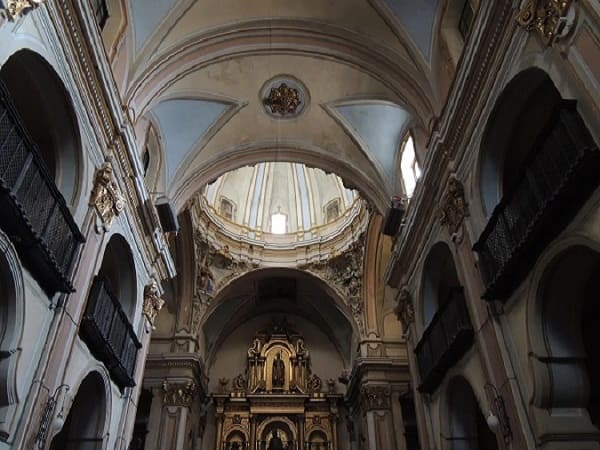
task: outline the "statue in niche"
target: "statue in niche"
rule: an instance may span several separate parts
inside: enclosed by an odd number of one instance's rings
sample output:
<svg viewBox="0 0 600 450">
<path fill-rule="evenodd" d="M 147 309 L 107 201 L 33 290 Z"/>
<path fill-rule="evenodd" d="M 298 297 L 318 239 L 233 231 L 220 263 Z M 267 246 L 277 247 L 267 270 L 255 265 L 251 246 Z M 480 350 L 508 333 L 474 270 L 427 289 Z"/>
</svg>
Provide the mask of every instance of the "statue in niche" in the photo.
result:
<svg viewBox="0 0 600 450">
<path fill-rule="evenodd" d="M 285 383 L 285 366 L 284 362 L 281 358 L 281 351 L 277 355 L 276 359 L 273 360 L 272 375 L 272 386 L 275 388 L 283 388 Z"/>
<path fill-rule="evenodd" d="M 268 450 L 284 450 L 283 442 L 279 435 L 279 431 L 278 430 L 276 431 L 272 431 L 272 433 L 268 448 Z"/>
</svg>

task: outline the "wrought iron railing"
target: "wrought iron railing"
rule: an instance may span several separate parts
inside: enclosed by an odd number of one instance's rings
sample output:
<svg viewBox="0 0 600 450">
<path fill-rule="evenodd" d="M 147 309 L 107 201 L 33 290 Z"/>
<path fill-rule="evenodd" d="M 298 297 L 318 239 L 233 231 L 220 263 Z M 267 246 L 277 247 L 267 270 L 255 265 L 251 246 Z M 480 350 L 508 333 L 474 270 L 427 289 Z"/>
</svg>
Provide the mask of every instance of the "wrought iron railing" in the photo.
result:
<svg viewBox="0 0 600 450">
<path fill-rule="evenodd" d="M 415 349 L 418 364 L 421 376 L 421 385 L 417 388 L 421 392 L 431 393 L 439 386 L 446 373 L 466 352 L 472 345 L 474 334 L 467 308 L 462 288 L 453 290 L 447 302 L 436 312 Z"/>
<path fill-rule="evenodd" d="M 74 221 L 64 199 L 49 173 L 36 145 L 29 136 L 11 100 L 6 87 L 0 82 L 0 226 L 11 238 L 23 262 L 48 295 L 52 296 L 56 291 L 72 292 L 71 272 L 78 248 L 85 240 Z"/>
<path fill-rule="evenodd" d="M 481 271 L 485 287 L 483 298 L 489 300 L 506 300 L 528 274 L 541 252 L 572 219 L 581 205 L 600 182 L 600 152 L 576 109 L 575 101 L 562 100 L 549 125 L 538 137 L 531 154 L 525 162 L 516 184 L 509 189 L 494 210 L 487 225 L 473 248 L 479 255 Z"/>
<path fill-rule="evenodd" d="M 81 323 L 80 330 L 82 337 L 96 358 L 104 363 L 116 384 L 121 388 L 135 386 L 134 373 L 138 350 L 141 349 L 141 345 L 118 299 L 108 288 L 106 280 L 101 277 L 95 277 L 91 288 L 85 313 Z"/>
</svg>

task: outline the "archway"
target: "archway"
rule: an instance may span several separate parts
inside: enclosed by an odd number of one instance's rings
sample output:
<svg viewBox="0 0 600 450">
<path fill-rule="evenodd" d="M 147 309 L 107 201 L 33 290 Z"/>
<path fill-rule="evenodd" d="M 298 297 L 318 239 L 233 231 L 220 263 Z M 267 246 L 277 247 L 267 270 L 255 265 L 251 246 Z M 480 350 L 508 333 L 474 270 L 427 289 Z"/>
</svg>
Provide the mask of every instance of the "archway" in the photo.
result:
<svg viewBox="0 0 600 450">
<path fill-rule="evenodd" d="M 53 439 L 49 450 L 101 450 L 106 437 L 104 433 L 106 413 L 105 385 L 101 376 L 96 372 L 91 372 L 82 382 L 72 404 L 62 430 Z"/>
<path fill-rule="evenodd" d="M 495 434 L 490 430 L 482 413 L 476 397 L 469 383 L 463 377 L 457 377 L 451 381 L 448 387 L 447 410 L 447 415 L 449 435 L 445 437 L 448 450 L 498 450 L 498 445 Z"/>
<path fill-rule="evenodd" d="M 538 306 L 531 333 L 535 352 L 542 365 L 534 364 L 536 383 L 534 404 L 539 407 L 556 411 L 567 410 L 574 410 L 586 411 L 592 424 L 596 427 L 600 427 L 600 389 L 594 381 L 600 377 L 600 350 L 597 344 L 599 336 L 600 322 L 597 294 L 600 290 L 600 253 L 586 246 L 578 245 L 565 250 L 555 258 L 545 271 L 538 292 Z M 588 420 L 582 413 L 578 419 L 582 424 Z"/>
<path fill-rule="evenodd" d="M 123 236 L 115 234 L 110 239 L 106 247 L 101 267 L 97 276 L 106 280 L 106 288 L 117 298 L 130 321 L 133 322 L 133 317 L 137 300 L 136 277 L 135 263 L 129 245 Z"/>
<path fill-rule="evenodd" d="M 0 70 L 0 80 L 6 87 L 11 97 L 29 135 L 37 146 L 50 175 L 69 206 L 75 206 L 79 187 L 79 165 L 81 145 L 76 117 L 69 94 L 61 80 L 52 67 L 39 55 L 29 50 L 20 50 L 9 58 Z"/>
<path fill-rule="evenodd" d="M 432 247 L 424 264 L 422 294 L 422 309 L 423 325 L 426 327 L 431 321 L 437 311 L 445 304 L 456 296 L 463 296 L 463 291 L 457 274 L 453 256 L 447 244 L 440 242 Z"/>
<path fill-rule="evenodd" d="M 543 70 L 536 68 L 529 68 L 520 73 L 509 82 L 499 97 L 488 121 L 481 146 L 482 150 L 479 175 L 480 189 L 485 214 L 489 217 L 502 197 L 519 179 L 523 165 L 530 155 L 537 138 L 550 121 L 561 100 L 561 95 L 550 78 Z"/>
</svg>

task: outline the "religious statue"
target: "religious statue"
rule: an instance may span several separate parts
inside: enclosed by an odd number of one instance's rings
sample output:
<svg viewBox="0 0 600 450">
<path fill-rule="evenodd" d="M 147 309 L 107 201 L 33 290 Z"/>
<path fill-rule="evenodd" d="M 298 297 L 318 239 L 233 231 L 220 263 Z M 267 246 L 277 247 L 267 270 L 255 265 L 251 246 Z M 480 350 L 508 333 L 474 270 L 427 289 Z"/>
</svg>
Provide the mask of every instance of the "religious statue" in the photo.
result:
<svg viewBox="0 0 600 450">
<path fill-rule="evenodd" d="M 285 366 L 284 362 L 281 358 L 281 351 L 277 355 L 276 359 L 273 360 L 272 375 L 272 386 L 278 388 L 283 388 L 285 383 Z"/>
<path fill-rule="evenodd" d="M 279 431 L 272 431 L 271 439 L 269 443 L 268 450 L 284 450 L 283 442 L 279 436 Z"/>
</svg>

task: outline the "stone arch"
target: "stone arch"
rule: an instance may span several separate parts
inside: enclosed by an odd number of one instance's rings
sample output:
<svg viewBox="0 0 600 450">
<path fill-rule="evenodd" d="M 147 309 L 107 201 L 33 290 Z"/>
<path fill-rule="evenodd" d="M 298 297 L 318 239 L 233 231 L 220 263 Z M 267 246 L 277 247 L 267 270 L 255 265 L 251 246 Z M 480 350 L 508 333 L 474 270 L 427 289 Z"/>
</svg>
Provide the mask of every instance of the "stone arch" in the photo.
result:
<svg viewBox="0 0 600 450">
<path fill-rule="evenodd" d="M 76 207 L 82 194 L 81 141 L 78 124 L 71 98 L 63 82 L 50 63 L 38 53 L 28 49 L 19 49 L 9 57 L 0 70 L 0 79 L 5 86 L 28 133 L 36 145 L 52 179 L 72 210 Z"/>
<path fill-rule="evenodd" d="M 116 296 L 130 321 L 132 324 L 136 308 L 137 302 L 137 280 L 135 264 L 131 249 L 125 237 L 119 234 L 113 234 L 106 245 L 103 256 L 102 263 L 97 275 L 107 281 L 106 286 L 110 292 Z"/>
<path fill-rule="evenodd" d="M 61 429 L 53 438 L 50 446 L 50 450 L 76 450 L 84 448 L 91 450 L 101 450 L 105 448 L 108 437 L 108 431 L 110 423 L 110 410 L 109 406 L 110 390 L 105 379 L 100 372 L 92 371 L 85 376 L 77 388 L 77 392 L 68 408 L 68 413 L 63 409 L 65 405 L 60 405 L 57 418 L 65 421 Z"/>
<path fill-rule="evenodd" d="M 456 295 L 464 296 L 462 285 L 459 277 L 454 258 L 449 246 L 444 242 L 440 241 L 433 245 L 430 249 L 425 260 L 423 267 L 421 286 L 421 301 L 418 310 L 421 325 L 426 328 L 439 308 Z"/>
<path fill-rule="evenodd" d="M 0 305 L 0 432 L 9 432 L 5 427 L 10 427 L 10 418 L 14 411 L 14 406 L 20 401 L 18 389 L 18 368 L 20 347 L 23 334 L 25 301 L 22 268 L 16 252 L 8 237 L 0 229 L 0 292 L 2 292 L 2 301 Z"/>
<path fill-rule="evenodd" d="M 530 365 L 532 372 L 532 403 L 538 414 L 549 415 L 550 424 L 559 419 L 547 412 L 574 411 L 580 412 L 568 416 L 569 425 L 563 428 L 562 439 L 571 432 L 577 432 L 580 437 L 587 433 L 595 434 L 600 426 L 600 392 L 593 381 L 600 376 L 600 367 L 598 363 L 597 340 L 598 320 L 597 293 L 600 289 L 600 244 L 587 238 L 571 237 L 554 245 L 539 262 L 537 272 L 533 278 L 528 308 L 528 329 L 530 349 Z M 548 432 L 541 428 L 540 435 Z M 569 306 L 565 307 L 566 300 Z"/>
<path fill-rule="evenodd" d="M 483 414 L 481 404 L 468 380 L 460 376 L 456 376 L 448 382 L 445 394 L 441 420 L 445 423 L 445 431 L 442 437 L 444 450 L 498 450 L 498 444 L 496 436 L 490 429 Z"/>
<path fill-rule="evenodd" d="M 481 143 L 477 180 L 482 209 L 485 216 L 489 217 L 505 191 L 513 184 L 519 175 L 521 166 L 526 160 L 537 137 L 546 126 L 562 98 L 560 93 L 547 73 L 542 69 L 531 67 L 520 72 L 506 85 L 496 101 L 488 119 Z"/>
</svg>

